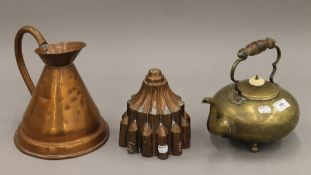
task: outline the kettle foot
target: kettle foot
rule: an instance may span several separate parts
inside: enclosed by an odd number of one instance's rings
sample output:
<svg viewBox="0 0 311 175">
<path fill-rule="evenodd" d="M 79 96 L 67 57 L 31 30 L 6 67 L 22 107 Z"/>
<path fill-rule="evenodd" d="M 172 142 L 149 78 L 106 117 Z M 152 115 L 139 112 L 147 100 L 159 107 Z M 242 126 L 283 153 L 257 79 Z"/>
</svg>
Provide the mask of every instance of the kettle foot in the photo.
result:
<svg viewBox="0 0 311 175">
<path fill-rule="evenodd" d="M 258 152 L 259 150 L 259 144 L 256 142 L 254 142 L 250 144 L 250 151 L 254 153 Z"/>
</svg>

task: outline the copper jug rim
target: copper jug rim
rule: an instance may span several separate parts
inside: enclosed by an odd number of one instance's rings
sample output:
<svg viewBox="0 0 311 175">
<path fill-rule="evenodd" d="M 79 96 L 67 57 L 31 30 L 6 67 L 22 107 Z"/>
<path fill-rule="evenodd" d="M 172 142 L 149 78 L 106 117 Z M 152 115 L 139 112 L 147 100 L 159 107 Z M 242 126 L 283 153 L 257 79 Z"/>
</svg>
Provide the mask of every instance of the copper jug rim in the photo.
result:
<svg viewBox="0 0 311 175">
<path fill-rule="evenodd" d="M 66 66 L 72 63 L 81 50 L 81 49 L 85 47 L 86 45 L 84 42 L 80 41 L 65 41 L 63 42 L 54 43 L 50 44 L 46 44 L 40 45 L 40 47 L 36 49 L 35 48 L 35 53 L 37 53 L 45 64 L 52 67 L 61 67 Z"/>
<path fill-rule="evenodd" d="M 35 48 L 35 53 L 37 53 L 39 55 L 55 55 L 68 53 L 72 52 L 76 52 L 80 50 L 86 46 L 86 43 L 85 43 L 81 41 L 62 41 L 64 42 L 59 42 L 47 44 L 42 45 L 36 49 Z"/>
</svg>

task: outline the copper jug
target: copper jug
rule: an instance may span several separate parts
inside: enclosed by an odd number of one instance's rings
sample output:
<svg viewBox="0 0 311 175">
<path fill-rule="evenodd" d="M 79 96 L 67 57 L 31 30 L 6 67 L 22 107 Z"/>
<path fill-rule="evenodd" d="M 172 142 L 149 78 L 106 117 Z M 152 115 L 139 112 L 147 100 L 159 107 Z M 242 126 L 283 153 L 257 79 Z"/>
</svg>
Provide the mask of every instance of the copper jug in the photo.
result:
<svg viewBox="0 0 311 175">
<path fill-rule="evenodd" d="M 277 69 L 277 64 L 280 60 L 281 56 L 281 51 L 274 40 L 270 38 L 266 38 L 265 40 L 260 40 L 253 42 L 240 50 L 238 53 L 238 58 L 234 63 L 231 69 L 231 80 L 234 82 L 222 88 L 212 97 L 203 98 L 203 103 L 210 103 L 210 111 L 207 126 L 208 129 L 211 133 L 216 135 L 227 136 L 231 138 L 244 141 L 248 143 L 252 152 L 258 152 L 259 150 L 260 143 L 270 142 L 282 138 L 291 132 L 297 124 L 299 117 L 299 106 L 295 98 L 286 90 L 274 81 L 274 76 Z M 246 60 L 250 56 L 254 56 L 266 50 L 267 49 L 275 49 L 277 53 L 277 59 L 272 63 L 273 68 L 269 81 L 257 76 L 255 76 L 249 79 L 239 81 L 235 77 L 235 70 L 239 63 Z"/>
<path fill-rule="evenodd" d="M 185 111 L 185 105 L 180 96 L 176 95 L 170 88 L 166 79 L 160 69 L 154 68 L 155 69 L 150 69 L 138 93 L 134 94 L 127 103 L 127 111 L 122 116 L 120 124 L 119 145 L 123 147 L 127 147 L 129 153 L 136 153 L 141 152 L 142 156 L 147 157 L 156 156 L 161 159 L 167 159 L 171 153 L 171 155 L 178 156 L 182 154 L 182 149 L 190 147 L 191 132 L 190 127 L 190 117 Z"/>
<path fill-rule="evenodd" d="M 61 159 L 79 156 L 90 152 L 100 147 L 107 141 L 109 133 L 108 125 L 101 116 L 95 104 L 85 86 L 73 62 L 77 55 L 86 44 L 79 41 L 61 42 L 52 44 L 48 44 L 44 38 L 37 29 L 29 26 L 24 26 L 17 32 L 15 40 L 15 53 L 18 66 L 22 76 L 32 96 L 29 104 L 25 112 L 22 120 L 15 134 L 14 142 L 18 149 L 27 154 L 33 156 L 46 159 Z M 43 71 L 36 86 L 35 87 L 26 68 L 22 52 L 22 38 L 25 33 L 31 34 L 36 40 L 39 46 L 35 51 L 45 64 Z"/>
</svg>

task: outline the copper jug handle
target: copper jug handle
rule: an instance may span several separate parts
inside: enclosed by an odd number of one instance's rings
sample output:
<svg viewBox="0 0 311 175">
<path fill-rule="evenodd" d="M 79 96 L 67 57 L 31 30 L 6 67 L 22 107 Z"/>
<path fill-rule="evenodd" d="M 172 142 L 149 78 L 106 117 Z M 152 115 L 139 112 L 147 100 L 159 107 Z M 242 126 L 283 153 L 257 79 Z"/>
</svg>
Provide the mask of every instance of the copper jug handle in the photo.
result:
<svg viewBox="0 0 311 175">
<path fill-rule="evenodd" d="M 261 40 L 255 41 L 247 45 L 246 47 L 239 50 L 238 55 L 237 53 L 238 58 L 234 63 L 232 66 L 230 76 L 232 81 L 235 82 L 235 89 L 239 92 L 237 93 L 241 94 L 240 90 L 238 88 L 238 84 L 239 80 L 236 80 L 235 77 L 235 70 L 238 64 L 248 58 L 248 56 L 252 56 L 257 55 L 267 49 L 271 49 L 275 48 L 277 51 L 277 59 L 273 62 L 272 67 L 273 65 L 273 69 L 270 75 L 270 79 L 269 79 L 271 83 L 274 83 L 274 79 L 273 79 L 277 69 L 277 64 L 280 60 L 281 56 L 281 52 L 279 47 L 276 45 L 276 41 L 270 38 L 266 38 L 265 40 Z"/>
<path fill-rule="evenodd" d="M 15 38 L 15 42 L 14 44 L 16 60 L 18 65 L 18 67 L 26 85 L 31 94 L 33 94 L 35 87 L 33 82 L 26 67 L 22 51 L 22 39 L 24 34 L 27 33 L 31 34 L 36 40 L 40 48 L 43 45 L 47 44 L 46 40 L 45 39 L 39 31 L 33 27 L 29 26 L 25 26 L 21 28 L 20 29 L 17 33 Z"/>
</svg>

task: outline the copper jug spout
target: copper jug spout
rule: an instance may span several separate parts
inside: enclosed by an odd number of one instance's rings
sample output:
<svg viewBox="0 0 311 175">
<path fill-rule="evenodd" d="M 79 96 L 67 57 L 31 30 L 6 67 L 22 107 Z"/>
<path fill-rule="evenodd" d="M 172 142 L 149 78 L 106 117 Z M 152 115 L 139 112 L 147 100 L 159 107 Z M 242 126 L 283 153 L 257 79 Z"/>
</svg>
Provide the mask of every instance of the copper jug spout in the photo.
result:
<svg viewBox="0 0 311 175">
<path fill-rule="evenodd" d="M 83 42 L 62 42 L 49 45 L 37 29 L 29 26 L 24 26 L 17 33 L 15 41 L 15 51 L 17 63 L 23 78 L 32 96 L 29 104 L 25 112 L 22 120 L 16 132 L 14 140 L 17 147 L 24 153 L 37 157 L 47 159 L 61 159 L 75 157 L 88 153 L 102 146 L 108 140 L 109 131 L 107 123 L 101 116 L 97 108 L 73 63 L 77 55 L 86 44 Z M 36 86 L 33 83 L 26 68 L 22 52 L 22 38 L 25 33 L 30 33 L 38 42 L 39 46 L 35 51 L 40 57 L 45 64 L 45 66 Z"/>
</svg>

